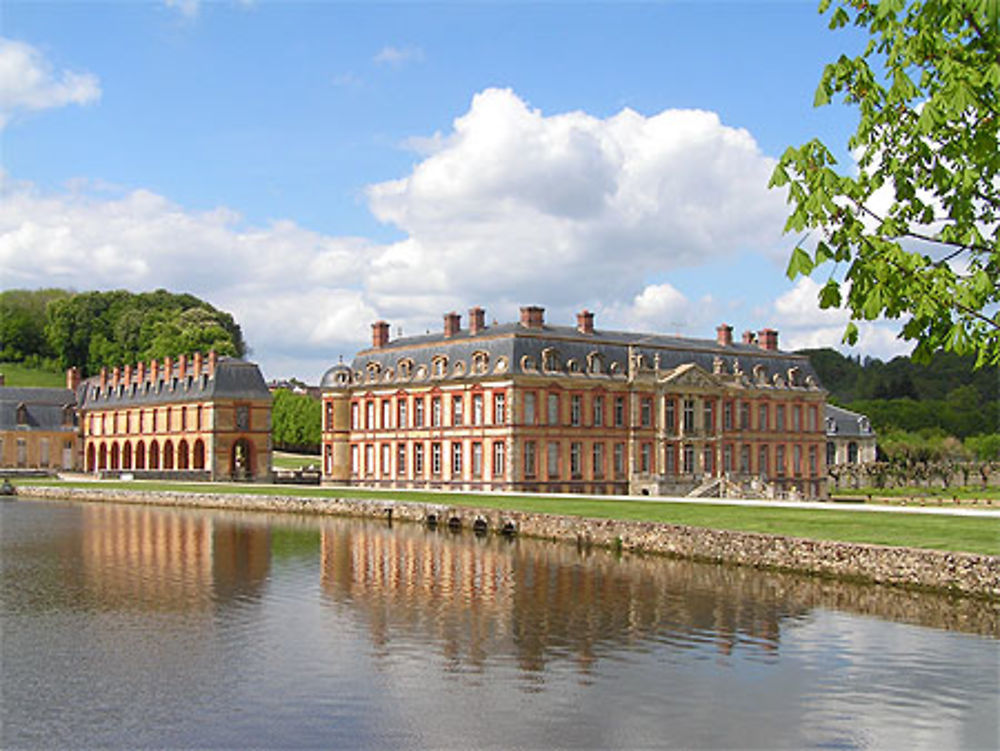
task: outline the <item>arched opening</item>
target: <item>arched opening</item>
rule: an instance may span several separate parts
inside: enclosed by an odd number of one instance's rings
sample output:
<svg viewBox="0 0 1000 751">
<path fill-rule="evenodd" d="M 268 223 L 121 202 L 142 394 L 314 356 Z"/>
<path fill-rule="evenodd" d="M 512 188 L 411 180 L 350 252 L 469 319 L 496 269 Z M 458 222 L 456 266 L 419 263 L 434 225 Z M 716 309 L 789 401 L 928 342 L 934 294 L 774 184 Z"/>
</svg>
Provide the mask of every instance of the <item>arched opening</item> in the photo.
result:
<svg viewBox="0 0 1000 751">
<path fill-rule="evenodd" d="M 245 438 L 240 438 L 234 443 L 231 455 L 230 472 L 234 479 L 245 479 L 253 476 L 253 448 L 251 442 Z"/>
<path fill-rule="evenodd" d="M 98 469 L 102 470 L 107 469 L 107 445 L 103 441 L 100 445 L 98 455 Z"/>
<path fill-rule="evenodd" d="M 94 444 L 92 443 L 87 447 L 86 464 L 85 470 L 92 472 L 96 470 L 96 452 Z"/>
<path fill-rule="evenodd" d="M 169 439 L 164 442 L 162 454 L 162 462 L 164 470 L 172 470 L 174 467 L 174 451 L 172 442 Z"/>
<path fill-rule="evenodd" d="M 122 452 L 122 468 L 127 470 L 132 469 L 132 448 L 131 443 L 126 442 L 123 447 Z"/>
<path fill-rule="evenodd" d="M 848 462 L 852 464 L 857 464 L 859 459 L 858 443 L 851 441 L 848 445 Z"/>
<path fill-rule="evenodd" d="M 177 451 L 177 469 L 185 470 L 189 468 L 189 461 L 188 444 L 183 438 L 178 444 Z"/>
<path fill-rule="evenodd" d="M 160 468 L 160 454 L 158 441 L 154 440 L 150 443 L 148 460 L 149 469 L 156 470 Z"/>
<path fill-rule="evenodd" d="M 115 470 L 120 469 L 120 448 L 118 443 L 112 443 L 110 453 L 110 469 Z"/>
<path fill-rule="evenodd" d="M 135 455 L 135 469 L 145 469 L 145 445 L 141 440 L 136 444 Z"/>
<path fill-rule="evenodd" d="M 203 440 L 199 438 L 195 442 L 193 446 L 193 458 L 192 465 L 194 469 L 199 470 L 205 469 L 205 448 Z"/>
</svg>

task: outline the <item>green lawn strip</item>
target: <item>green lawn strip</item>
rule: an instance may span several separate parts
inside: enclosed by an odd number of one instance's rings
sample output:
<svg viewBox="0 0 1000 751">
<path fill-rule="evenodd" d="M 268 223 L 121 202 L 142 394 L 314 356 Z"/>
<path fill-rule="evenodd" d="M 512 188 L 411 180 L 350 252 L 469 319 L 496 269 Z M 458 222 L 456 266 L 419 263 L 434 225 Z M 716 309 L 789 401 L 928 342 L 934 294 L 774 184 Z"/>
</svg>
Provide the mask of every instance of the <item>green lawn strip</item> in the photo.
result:
<svg viewBox="0 0 1000 751">
<path fill-rule="evenodd" d="M 871 495 L 873 499 L 882 498 L 944 499 L 949 500 L 956 498 L 963 500 L 1000 500 L 1000 487 L 963 486 L 948 488 L 927 488 L 917 487 L 883 488 L 868 487 L 844 489 L 831 489 L 830 494 L 836 497 L 850 497 L 864 500 Z"/>
<path fill-rule="evenodd" d="M 298 469 L 312 465 L 318 467 L 321 458 L 317 455 L 301 454 L 282 452 L 273 452 L 272 462 L 273 468 L 288 469 Z"/>
<path fill-rule="evenodd" d="M 411 491 L 386 491 L 356 488 L 338 489 L 297 486 L 293 488 L 219 483 L 182 483 L 101 481 L 96 487 L 191 492 L 278 495 L 324 498 L 392 499 L 436 504 L 636 521 L 647 521 L 817 539 L 913 547 L 1000 555 L 1000 520 L 990 518 L 861 511 L 800 509 L 618 500 L 590 500 L 574 496 L 553 498 Z M 55 482 L 51 480 L 24 481 L 23 484 L 63 485 L 69 487 L 95 487 L 93 482 Z"/>
<path fill-rule="evenodd" d="M 0 371 L 4 376 L 6 386 L 20 387 L 66 388 L 66 375 L 62 372 L 45 370 L 27 367 L 21 363 L 7 362 L 0 362 Z"/>
</svg>

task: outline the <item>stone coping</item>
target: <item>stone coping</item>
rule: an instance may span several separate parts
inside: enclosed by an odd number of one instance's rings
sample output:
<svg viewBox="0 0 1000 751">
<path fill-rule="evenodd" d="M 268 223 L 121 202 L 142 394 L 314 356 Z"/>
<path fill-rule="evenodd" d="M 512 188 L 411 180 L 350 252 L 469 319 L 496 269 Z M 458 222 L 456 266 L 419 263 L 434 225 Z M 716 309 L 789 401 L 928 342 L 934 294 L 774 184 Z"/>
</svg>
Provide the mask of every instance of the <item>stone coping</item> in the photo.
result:
<svg viewBox="0 0 1000 751">
<path fill-rule="evenodd" d="M 541 513 L 458 507 L 447 504 L 380 499 L 350 499 L 176 491 L 103 488 L 69 488 L 49 486 L 19 486 L 19 496 L 44 499 L 125 503 L 182 507 L 333 515 L 389 519 L 475 530 L 482 533 L 507 533 L 643 553 L 653 553 L 688 559 L 740 565 L 908 587 L 941 590 L 958 594 L 1000 600 L 1000 556 L 800 538 L 649 522 L 573 517 Z"/>
</svg>

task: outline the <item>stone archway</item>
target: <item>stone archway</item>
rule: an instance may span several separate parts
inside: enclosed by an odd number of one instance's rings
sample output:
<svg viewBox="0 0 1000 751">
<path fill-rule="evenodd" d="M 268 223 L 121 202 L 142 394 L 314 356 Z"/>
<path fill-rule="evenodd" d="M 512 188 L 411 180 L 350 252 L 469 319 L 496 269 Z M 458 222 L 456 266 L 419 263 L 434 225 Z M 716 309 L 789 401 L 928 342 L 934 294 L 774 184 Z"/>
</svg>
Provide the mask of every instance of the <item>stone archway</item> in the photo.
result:
<svg viewBox="0 0 1000 751">
<path fill-rule="evenodd" d="M 149 449 L 149 469 L 156 470 L 160 468 L 160 454 L 158 442 L 155 439 L 151 441 Z"/>
<path fill-rule="evenodd" d="M 178 444 L 177 449 L 177 468 L 181 470 L 187 470 L 189 467 L 189 456 L 188 445 L 185 439 L 181 439 Z"/>
<path fill-rule="evenodd" d="M 111 446 L 110 453 L 110 469 L 117 470 L 120 468 L 120 448 L 118 443 L 114 442 Z"/>
<path fill-rule="evenodd" d="M 193 469 L 200 470 L 205 469 L 205 446 L 203 440 L 199 438 L 195 442 L 193 446 L 192 463 Z"/>
<path fill-rule="evenodd" d="M 135 468 L 140 470 L 145 469 L 145 461 L 146 457 L 145 450 L 145 443 L 141 441 L 136 443 L 135 456 Z"/>
<path fill-rule="evenodd" d="M 230 473 L 234 479 L 249 479 L 253 477 L 253 445 L 249 439 L 245 438 L 240 438 L 234 444 L 232 448 L 230 462 Z"/>
<path fill-rule="evenodd" d="M 85 470 L 91 472 L 96 471 L 96 454 L 95 445 L 92 443 L 87 446 L 86 465 Z"/>
<path fill-rule="evenodd" d="M 169 439 L 164 442 L 162 454 L 162 462 L 164 470 L 170 470 L 174 469 L 174 451 L 172 442 Z"/>
<path fill-rule="evenodd" d="M 133 468 L 132 464 L 133 458 L 133 452 L 131 443 L 126 441 L 123 446 L 122 451 L 122 458 L 121 465 L 123 470 L 130 470 Z"/>
<path fill-rule="evenodd" d="M 98 460 L 97 469 L 102 470 L 107 469 L 107 447 L 106 443 L 102 442 L 99 447 L 98 454 Z"/>
</svg>

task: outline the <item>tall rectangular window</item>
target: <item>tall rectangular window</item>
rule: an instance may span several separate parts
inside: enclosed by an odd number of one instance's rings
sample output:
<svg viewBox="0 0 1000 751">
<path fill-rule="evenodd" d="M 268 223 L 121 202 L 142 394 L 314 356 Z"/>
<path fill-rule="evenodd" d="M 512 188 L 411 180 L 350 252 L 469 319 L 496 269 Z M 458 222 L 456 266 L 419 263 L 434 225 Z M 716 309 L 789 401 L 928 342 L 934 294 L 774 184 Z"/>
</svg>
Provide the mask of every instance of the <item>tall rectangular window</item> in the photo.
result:
<svg viewBox="0 0 1000 751">
<path fill-rule="evenodd" d="M 776 407 L 775 430 L 779 432 L 785 432 L 785 405 L 777 405 Z"/>
<path fill-rule="evenodd" d="M 647 427 L 652 425 L 653 401 L 651 397 L 643 397 L 640 402 L 640 421 L 642 426 Z"/>
<path fill-rule="evenodd" d="M 703 454 L 703 470 L 705 474 L 714 474 L 714 448 L 710 445 L 704 447 Z"/>
<path fill-rule="evenodd" d="M 675 433 L 676 421 L 676 401 L 670 397 L 665 400 L 665 430 L 671 433 Z"/>
<path fill-rule="evenodd" d="M 423 427 L 425 420 L 425 401 L 423 397 L 419 395 L 414 402 L 414 427 L 418 428 Z"/>
<path fill-rule="evenodd" d="M 432 397 L 431 408 L 431 425 L 436 427 L 442 425 L 442 402 L 441 397 L 436 396 Z"/>
<path fill-rule="evenodd" d="M 483 446 L 481 442 L 474 442 L 471 444 L 472 466 L 472 476 L 478 478 L 482 477 L 483 471 Z"/>
<path fill-rule="evenodd" d="M 375 405 L 374 400 L 368 400 L 366 403 L 366 421 L 365 428 L 370 431 L 375 429 Z"/>
<path fill-rule="evenodd" d="M 536 423 L 536 394 L 533 392 L 525 392 L 524 397 L 523 410 L 524 420 L 525 424 L 532 425 Z"/>
<path fill-rule="evenodd" d="M 647 473 L 651 471 L 651 465 L 652 445 L 647 442 L 643 442 L 640 447 L 640 472 Z"/>
<path fill-rule="evenodd" d="M 814 477 L 817 473 L 817 450 L 815 446 L 810 446 L 808 452 L 809 460 L 809 474 Z"/>
<path fill-rule="evenodd" d="M 795 433 L 801 431 L 801 407 L 797 405 L 792 408 L 792 429 Z"/>
<path fill-rule="evenodd" d="M 739 409 L 740 427 L 741 430 L 746 431 L 750 429 L 750 417 L 751 413 L 750 410 L 751 406 L 749 402 L 745 401 L 741 401 Z"/>
<path fill-rule="evenodd" d="M 461 442 L 456 441 L 452 443 L 452 474 L 453 478 L 461 478 L 463 467 L 463 446 Z"/>
<path fill-rule="evenodd" d="M 360 421 L 360 408 L 358 402 L 353 402 L 351 405 L 351 427 L 354 431 L 360 429 L 359 419 Z M 155 431 L 155 409 L 153 421 Z"/>
<path fill-rule="evenodd" d="M 603 426 L 604 420 L 604 397 L 599 395 L 593 397 L 592 407 L 593 417 L 593 426 L 598 427 Z"/>
<path fill-rule="evenodd" d="M 407 457 L 406 443 L 397 443 L 397 458 L 396 473 L 398 477 L 405 477 L 406 473 Z"/>
<path fill-rule="evenodd" d="M 668 444 L 665 448 L 665 452 L 664 456 L 665 460 L 665 473 L 672 475 L 676 473 L 676 452 L 674 444 Z"/>
<path fill-rule="evenodd" d="M 703 403 L 703 422 L 706 433 L 711 434 L 715 432 L 714 417 L 714 403 L 706 398 Z"/>
<path fill-rule="evenodd" d="M 493 459 L 492 474 L 494 478 L 502 478 L 505 472 L 505 443 L 502 441 L 495 441 L 493 444 Z"/>
<path fill-rule="evenodd" d="M 802 474 L 802 446 L 797 444 L 793 446 L 793 463 L 794 473 L 797 477 Z"/>
<path fill-rule="evenodd" d="M 760 445 L 758 449 L 758 474 L 766 479 L 769 473 L 769 453 L 767 445 Z"/>
<path fill-rule="evenodd" d="M 413 446 L 413 470 L 415 478 L 423 475 L 424 471 L 424 447 L 423 443 L 415 443 Z"/>
<path fill-rule="evenodd" d="M 472 421 L 474 425 L 482 425 L 484 421 L 484 399 L 483 394 L 478 393 L 472 395 Z"/>
<path fill-rule="evenodd" d="M 325 403 L 325 429 L 328 431 L 333 430 L 333 418 L 334 412 L 333 403 L 329 401 Z M 200 405 L 197 411 L 198 421 L 197 429 L 201 429 L 200 421 L 201 413 L 201 409 Z"/>
<path fill-rule="evenodd" d="M 750 469 L 751 458 L 750 455 L 750 445 L 742 445 L 740 452 L 740 472 L 743 474 L 750 474 Z"/>
<path fill-rule="evenodd" d="M 782 477 L 786 474 L 785 457 L 785 447 L 782 445 L 778 445 L 775 449 L 775 472 L 777 476 Z"/>
<path fill-rule="evenodd" d="M 769 430 L 769 414 L 768 405 L 765 403 L 758 405 L 758 430 L 763 432 Z"/>
<path fill-rule="evenodd" d="M 623 427 L 625 424 L 625 396 L 616 396 L 614 399 L 614 423 L 615 427 Z"/>
<path fill-rule="evenodd" d="M 605 465 L 604 444 L 599 442 L 595 442 L 592 449 L 593 473 L 593 477 L 598 479 L 605 477 Z"/>
<path fill-rule="evenodd" d="M 817 427 L 817 409 L 815 405 L 811 405 L 808 409 L 807 424 L 807 429 L 810 433 L 816 431 Z"/>
<path fill-rule="evenodd" d="M 582 477 L 582 443 L 578 442 L 571 442 L 570 449 L 570 466 L 571 478 L 576 479 Z"/>
<path fill-rule="evenodd" d="M 614 473 L 616 478 L 624 477 L 625 472 L 625 443 L 614 443 L 613 454 Z"/>
<path fill-rule="evenodd" d="M 582 402 L 582 396 L 575 394 L 571 396 L 570 415 L 570 421 L 572 426 L 581 426 Z"/>
<path fill-rule="evenodd" d="M 733 403 L 730 401 L 726 401 L 723 406 L 723 426 L 724 430 L 729 431 L 733 429 Z"/>
<path fill-rule="evenodd" d="M 504 392 L 494 393 L 493 400 L 494 412 L 493 419 L 493 423 L 499 425 L 506 423 L 505 394 Z"/>
<path fill-rule="evenodd" d="M 547 423 L 554 426 L 560 424 L 559 411 L 559 395 L 555 393 L 549 393 L 547 396 Z"/>
<path fill-rule="evenodd" d="M 693 432 L 695 427 L 694 422 L 695 408 L 694 399 L 685 399 L 683 402 L 683 424 L 685 433 L 689 433 Z"/>
<path fill-rule="evenodd" d="M 392 405 L 390 399 L 381 399 L 381 427 L 383 430 L 392 428 L 391 419 Z"/>
<path fill-rule="evenodd" d="M 547 446 L 547 464 L 546 471 L 548 479 L 558 479 L 559 475 L 559 456 L 560 444 L 557 442 L 549 442 Z"/>
<path fill-rule="evenodd" d="M 351 448 L 351 472 L 353 476 L 358 476 L 360 472 L 359 462 L 360 464 L 360 451 L 358 445 L 353 445 Z"/>
<path fill-rule="evenodd" d="M 434 476 L 438 476 L 441 474 L 442 464 L 442 447 L 440 442 L 433 442 L 431 445 L 431 472 Z"/>
<path fill-rule="evenodd" d="M 381 462 L 380 475 L 383 477 L 389 477 L 391 474 L 391 445 L 387 443 L 381 445 Z"/>
<path fill-rule="evenodd" d="M 408 415 L 407 413 L 408 401 L 406 397 L 400 397 L 397 403 L 397 427 L 401 429 L 408 427 Z"/>
<path fill-rule="evenodd" d="M 526 441 L 524 445 L 524 477 L 534 477 L 536 474 L 536 445 L 534 441 Z"/>
<path fill-rule="evenodd" d="M 375 467 L 375 448 L 374 444 L 366 444 L 365 449 L 365 464 L 364 471 L 366 475 L 374 475 Z"/>
<path fill-rule="evenodd" d="M 694 473 L 694 447 L 687 443 L 683 448 L 683 474 L 690 474 Z"/>
<path fill-rule="evenodd" d="M 463 396 L 459 395 L 452 396 L 452 424 L 458 426 L 464 424 L 464 401 Z"/>
<path fill-rule="evenodd" d="M 728 473 L 733 471 L 733 451 L 731 443 L 723 446 L 723 471 Z"/>
</svg>

